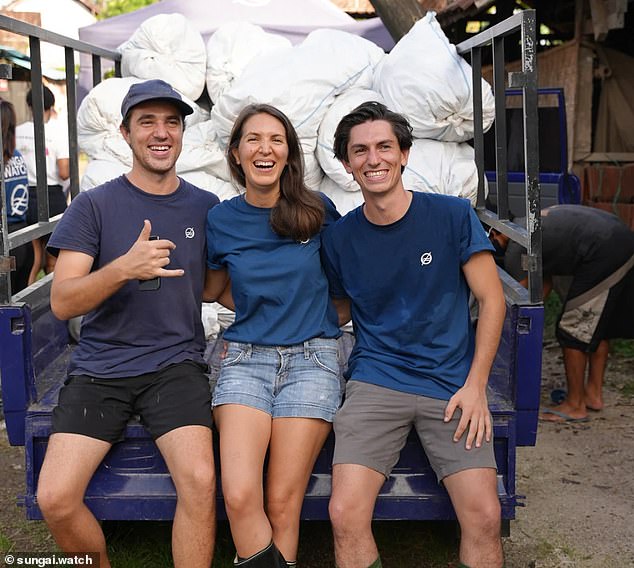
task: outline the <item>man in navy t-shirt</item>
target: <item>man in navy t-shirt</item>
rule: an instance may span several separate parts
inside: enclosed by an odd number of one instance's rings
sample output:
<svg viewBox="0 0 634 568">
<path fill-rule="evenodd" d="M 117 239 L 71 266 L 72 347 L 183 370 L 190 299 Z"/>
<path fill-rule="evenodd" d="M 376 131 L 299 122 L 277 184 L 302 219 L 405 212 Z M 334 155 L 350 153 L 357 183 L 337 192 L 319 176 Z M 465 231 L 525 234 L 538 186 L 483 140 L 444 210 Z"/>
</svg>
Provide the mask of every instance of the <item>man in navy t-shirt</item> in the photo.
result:
<svg viewBox="0 0 634 568">
<path fill-rule="evenodd" d="M 503 562 L 500 534 L 500 513 L 492 439 L 492 426 L 486 395 L 488 376 L 497 349 L 505 311 L 505 303 L 490 244 L 468 201 L 454 197 L 405 191 L 401 177 L 412 143 L 411 127 L 405 118 L 376 102 L 364 103 L 342 119 L 335 134 L 335 154 L 360 185 L 366 203 L 330 226 L 322 236 L 322 257 L 332 296 L 341 307 L 349 307 L 357 339 L 349 361 L 345 402 L 333 421 L 336 441 L 330 513 L 334 531 L 336 562 L 340 568 L 375 568 L 382 565 L 370 527 L 377 494 L 394 466 L 411 428 L 415 427 L 435 473 L 448 491 L 461 526 L 460 561 L 471 568 L 500 568 Z M 471 326 L 468 302 L 470 290 L 479 304 L 477 332 Z"/>
<path fill-rule="evenodd" d="M 59 547 L 65 552 L 98 551 L 101 567 L 109 567 L 103 532 L 83 500 L 88 482 L 111 446 L 122 438 L 128 420 L 136 414 L 155 441 L 174 481 L 177 497 L 172 546 L 175 567 L 209 567 L 212 561 L 215 514 L 215 474 L 212 448 L 210 392 L 203 355 L 205 343 L 200 314 L 205 273 L 205 223 L 208 210 L 219 202 L 217 197 L 177 178 L 175 164 L 181 150 L 185 116 L 194 111 L 165 81 L 153 80 L 132 85 L 123 101 L 121 132 L 133 151 L 133 166 L 129 173 L 76 197 L 51 236 L 48 249 L 58 256 L 51 291 L 51 309 L 60 320 L 84 315 L 80 340 L 71 357 L 67 379 L 53 413 L 53 427 L 38 484 L 38 504 Z"/>
</svg>

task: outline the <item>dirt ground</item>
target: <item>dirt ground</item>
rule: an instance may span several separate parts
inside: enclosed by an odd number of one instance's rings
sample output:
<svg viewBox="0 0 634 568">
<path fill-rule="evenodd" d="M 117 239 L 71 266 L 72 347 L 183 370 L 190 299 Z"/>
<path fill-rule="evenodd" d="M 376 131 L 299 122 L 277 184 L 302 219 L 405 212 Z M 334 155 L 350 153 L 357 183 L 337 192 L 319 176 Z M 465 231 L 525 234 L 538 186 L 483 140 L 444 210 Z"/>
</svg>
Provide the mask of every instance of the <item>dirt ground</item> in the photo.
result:
<svg viewBox="0 0 634 568">
<path fill-rule="evenodd" d="M 517 510 L 517 519 L 511 523 L 511 536 L 505 542 L 507 567 L 564 568 L 610 568 L 634 566 L 634 391 L 634 359 L 610 356 L 604 392 L 606 407 L 602 412 L 592 412 L 590 422 L 567 425 L 540 422 L 536 447 L 518 448 L 517 493 L 526 496 L 526 507 Z M 552 345 L 543 349 L 542 404 L 550 404 L 549 395 L 553 388 L 565 387 L 565 376 L 559 347 Z"/>
<path fill-rule="evenodd" d="M 507 568 L 605 568 L 634 566 L 634 359 L 611 356 L 606 377 L 605 399 L 607 408 L 591 415 L 591 422 L 572 425 L 540 423 L 536 447 L 518 448 L 518 467 L 517 492 L 525 496 L 526 507 L 518 509 L 516 520 L 511 523 L 511 535 L 504 542 Z M 54 550 L 54 544 L 42 523 L 26 522 L 23 511 L 15 506 L 15 496 L 23 491 L 24 469 L 23 449 L 9 447 L 3 421 L 0 437 L 0 552 L 13 551 L 45 552 Z M 551 389 L 565 384 L 563 367 L 558 346 L 551 345 L 544 348 L 542 403 L 547 404 Z"/>
</svg>

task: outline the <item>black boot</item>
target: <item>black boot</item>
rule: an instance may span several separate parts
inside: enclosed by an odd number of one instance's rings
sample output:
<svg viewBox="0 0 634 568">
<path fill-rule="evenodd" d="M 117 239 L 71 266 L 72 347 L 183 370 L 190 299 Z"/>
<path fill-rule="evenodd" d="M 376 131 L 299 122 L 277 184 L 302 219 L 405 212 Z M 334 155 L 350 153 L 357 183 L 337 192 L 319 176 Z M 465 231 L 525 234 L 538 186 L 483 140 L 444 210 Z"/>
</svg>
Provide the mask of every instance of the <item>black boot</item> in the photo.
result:
<svg viewBox="0 0 634 568">
<path fill-rule="evenodd" d="M 246 559 L 242 559 L 237 562 L 234 562 L 234 567 L 253 568 L 288 568 L 284 558 L 273 542 L 271 542 L 269 546 Z"/>
</svg>

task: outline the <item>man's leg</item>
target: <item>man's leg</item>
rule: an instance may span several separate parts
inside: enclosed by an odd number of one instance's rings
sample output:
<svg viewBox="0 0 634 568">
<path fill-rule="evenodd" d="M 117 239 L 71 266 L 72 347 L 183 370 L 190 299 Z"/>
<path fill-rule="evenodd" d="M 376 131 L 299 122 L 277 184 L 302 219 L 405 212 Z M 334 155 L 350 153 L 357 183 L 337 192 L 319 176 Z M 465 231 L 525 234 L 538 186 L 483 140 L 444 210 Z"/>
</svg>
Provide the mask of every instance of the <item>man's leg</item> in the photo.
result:
<svg viewBox="0 0 634 568">
<path fill-rule="evenodd" d="M 377 560 L 379 553 L 372 533 L 371 524 L 375 502 L 381 487 L 385 481 L 384 475 L 367 467 L 355 464 L 335 464 L 333 468 L 332 485 L 332 493 L 329 506 L 329 512 L 333 529 L 336 565 L 340 568 L 368 568 Z"/>
<path fill-rule="evenodd" d="M 77 434 L 57 433 L 51 435 L 39 478 L 37 493 L 37 501 L 46 522 L 58 546 L 65 552 L 97 552 L 100 556 L 100 568 L 109 568 L 110 564 L 107 555 L 104 536 L 100 525 L 83 501 L 86 488 L 95 471 L 110 448 L 111 443 Z"/>
<path fill-rule="evenodd" d="M 585 403 L 585 375 L 587 364 L 589 357 L 587 353 L 570 347 L 562 347 L 563 353 L 564 365 L 566 373 L 567 387 L 567 395 L 565 400 L 559 405 L 553 407 L 553 410 L 560 412 L 572 418 L 587 418 L 587 411 Z M 563 418 L 554 414 L 544 413 L 539 416 L 543 420 L 555 422 L 562 422 Z"/>
<path fill-rule="evenodd" d="M 269 453 L 266 488 L 266 511 L 273 530 L 273 540 L 288 562 L 296 561 L 298 545 L 300 513 L 307 485 L 316 459 L 331 429 L 331 424 L 323 420 L 308 418 L 274 418 Z"/>
<path fill-rule="evenodd" d="M 491 468 L 480 468 L 463 470 L 444 478 L 443 482 L 449 493 L 461 528 L 460 561 L 471 568 L 499 568 L 503 566 L 503 555 L 500 534 L 501 510 L 497 492 L 497 484 L 496 471 Z"/>
<path fill-rule="evenodd" d="M 585 403 L 587 408 L 594 410 L 601 410 L 604 406 L 602 393 L 604 376 L 609 354 L 609 340 L 601 340 L 596 351 L 589 356 L 589 367 L 588 378 L 585 389 Z"/>
<path fill-rule="evenodd" d="M 212 432 L 208 427 L 192 425 L 180 427 L 165 434 L 157 439 L 156 443 L 165 460 L 177 491 L 177 503 L 172 532 L 172 549 L 175 568 L 210 568 L 212 560 L 215 535 L 215 473 L 212 443 Z"/>
</svg>

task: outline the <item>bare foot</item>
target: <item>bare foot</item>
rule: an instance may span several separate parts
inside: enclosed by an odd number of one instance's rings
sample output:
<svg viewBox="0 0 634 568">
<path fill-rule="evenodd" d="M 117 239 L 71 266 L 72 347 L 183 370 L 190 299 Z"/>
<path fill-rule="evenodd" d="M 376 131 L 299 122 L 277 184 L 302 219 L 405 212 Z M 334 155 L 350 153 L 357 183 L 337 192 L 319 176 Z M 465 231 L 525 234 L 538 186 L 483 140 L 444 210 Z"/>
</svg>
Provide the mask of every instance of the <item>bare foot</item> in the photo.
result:
<svg viewBox="0 0 634 568">
<path fill-rule="evenodd" d="M 599 411 L 603 409 L 604 408 L 604 404 L 602 400 L 603 399 L 592 399 L 587 395 L 586 394 L 585 400 L 585 404 L 587 409 L 593 411 Z"/>
<path fill-rule="evenodd" d="M 604 408 L 604 404 L 601 391 L 597 394 L 593 393 L 586 389 L 585 394 L 585 404 L 587 409 L 594 411 L 599 411 Z"/>
</svg>

